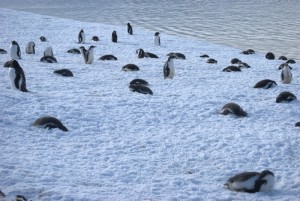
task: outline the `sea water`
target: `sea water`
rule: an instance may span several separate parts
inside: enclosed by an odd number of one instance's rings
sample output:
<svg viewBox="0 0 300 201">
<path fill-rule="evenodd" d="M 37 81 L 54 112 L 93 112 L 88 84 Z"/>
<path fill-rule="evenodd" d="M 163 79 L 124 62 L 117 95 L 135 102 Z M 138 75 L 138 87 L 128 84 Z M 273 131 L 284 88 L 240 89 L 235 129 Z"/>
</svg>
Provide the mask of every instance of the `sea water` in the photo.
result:
<svg viewBox="0 0 300 201">
<path fill-rule="evenodd" d="M 241 50 L 245 50 L 250 48 L 262 53 L 273 52 L 277 58 L 282 55 L 286 56 L 293 59 L 300 59 L 300 0 L 183 0 L 179 1 L 173 0 L 105 0 L 70 0 L 66 1 L 56 0 L 49 1 L 41 0 L 0 0 L 0 7 L 15 9 L 41 14 L 55 16 L 82 21 L 95 22 L 105 24 L 120 25 L 125 26 L 129 21 L 134 28 L 137 27 L 153 31 L 153 34 L 157 31 L 161 32 L 162 42 L 164 33 L 196 38 L 205 41 L 237 48 Z"/>
</svg>

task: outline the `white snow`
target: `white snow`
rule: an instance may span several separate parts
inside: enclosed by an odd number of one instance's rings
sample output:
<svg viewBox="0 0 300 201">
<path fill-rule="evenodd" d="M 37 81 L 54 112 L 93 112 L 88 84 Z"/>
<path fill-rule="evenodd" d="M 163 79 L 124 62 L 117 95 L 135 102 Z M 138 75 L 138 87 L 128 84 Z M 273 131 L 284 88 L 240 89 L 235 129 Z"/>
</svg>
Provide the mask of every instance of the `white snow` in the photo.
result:
<svg viewBox="0 0 300 201">
<path fill-rule="evenodd" d="M 220 46 L 193 39 L 168 35 L 161 33 L 162 46 L 153 45 L 153 32 L 142 30 L 133 25 L 134 35 L 127 35 L 126 24 L 122 27 L 75 21 L 0 8 L 0 47 L 8 51 L 12 40 L 18 41 L 22 52 L 22 59 L 18 60 L 26 75 L 29 93 L 12 90 L 7 68 L 0 68 L 0 151 L 0 190 L 6 194 L 5 200 L 12 200 L 18 193 L 32 200 L 297 200 L 300 196 L 300 128 L 293 125 L 300 120 L 299 108 L 300 104 L 299 100 L 288 103 L 275 103 L 276 96 L 283 91 L 290 91 L 300 98 L 299 60 L 292 64 L 293 80 L 291 84 L 281 84 L 278 66 L 284 62 L 277 60 L 266 60 L 263 54 L 244 55 L 239 54 L 242 50 Z M 253 194 L 234 192 L 224 189 L 223 185 L 229 177 L 244 171 L 260 171 L 268 169 L 275 173 L 275 183 L 274 190 L 270 192 Z M 79 48 L 78 35 L 80 29 L 84 29 L 87 38 L 85 48 L 95 44 L 94 54 L 96 59 L 92 65 L 85 64 L 81 55 L 74 55 L 66 52 L 72 48 Z M 64 132 L 58 129 L 47 130 L 30 126 L 36 119 L 46 114 L 59 118 L 70 131 Z M 187 60 L 173 60 L 176 73 L 173 80 L 163 78 L 163 66 L 169 52 L 180 52 L 186 55 Z M 219 114 L 221 107 L 228 102 L 236 102 L 248 113 L 248 117 L 240 118 L 231 115 L 225 116 Z M 128 83 L 135 78 L 147 79 L 154 96 L 129 91 Z M 230 60 L 235 57 L 249 64 L 251 68 L 236 72 L 222 72 L 222 69 L 230 65 Z M 58 63 L 51 64 L 39 62 L 47 46 L 52 47 Z M 262 79 L 271 79 L 276 81 L 278 86 L 268 89 L 254 89 L 253 86 Z M 139 60 L 134 53 L 138 47 L 158 55 L 159 59 L 144 58 Z M 68 78 L 57 75 L 52 71 L 66 67 L 74 73 L 74 77 Z M 141 71 L 131 72 L 121 71 L 122 66 L 130 63 L 138 65 Z M 26 44 L 31 41 L 36 43 L 36 55 L 25 54 Z M 98 57 L 111 53 L 117 57 L 119 61 L 99 61 Z M 216 64 L 207 64 L 205 59 L 199 58 L 203 54 L 207 54 L 219 62 Z M 9 54 L 0 54 L 0 62 L 2 66 L 9 58 Z M 111 34 L 116 29 L 118 36 L 118 43 L 111 42 Z M 96 34 L 101 40 L 97 42 L 89 40 Z M 47 42 L 40 42 L 39 36 L 46 36 Z"/>
</svg>

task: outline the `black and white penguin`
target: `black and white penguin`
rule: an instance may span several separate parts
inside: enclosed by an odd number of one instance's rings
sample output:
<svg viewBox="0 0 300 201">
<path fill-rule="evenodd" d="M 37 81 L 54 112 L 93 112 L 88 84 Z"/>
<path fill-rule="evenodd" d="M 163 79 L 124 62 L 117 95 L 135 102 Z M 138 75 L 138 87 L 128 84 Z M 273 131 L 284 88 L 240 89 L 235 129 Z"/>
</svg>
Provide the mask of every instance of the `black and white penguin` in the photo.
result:
<svg viewBox="0 0 300 201">
<path fill-rule="evenodd" d="M 238 64 L 242 61 L 237 58 L 233 58 L 232 60 L 231 58 L 231 64 Z"/>
<path fill-rule="evenodd" d="M 212 58 L 210 58 L 205 62 L 211 64 L 216 64 L 217 62 L 218 61 Z"/>
<path fill-rule="evenodd" d="M 236 66 L 235 66 L 229 66 L 225 68 L 221 71 L 226 72 L 238 72 L 242 70 L 238 67 Z"/>
<path fill-rule="evenodd" d="M 144 94 L 148 94 L 153 95 L 153 94 L 152 90 L 148 87 L 142 84 L 130 84 L 129 87 L 130 90 L 134 92 L 138 92 Z"/>
<path fill-rule="evenodd" d="M 118 37 L 116 31 L 113 31 L 112 34 L 112 42 L 117 43 Z"/>
<path fill-rule="evenodd" d="M 245 51 L 240 52 L 240 54 L 249 55 L 250 54 L 247 50 L 243 50 Z"/>
<path fill-rule="evenodd" d="M 57 63 L 57 59 L 53 56 L 43 56 L 40 60 L 40 62 L 49 63 Z"/>
<path fill-rule="evenodd" d="M 58 128 L 64 131 L 68 131 L 68 129 L 63 125 L 61 121 L 54 117 L 50 116 L 43 116 L 45 117 L 41 117 L 35 120 L 33 124 L 32 124 L 34 127 L 41 128 L 49 129 Z"/>
<path fill-rule="evenodd" d="M 28 201 L 26 197 L 22 195 L 16 195 L 16 197 L 15 201 Z"/>
<path fill-rule="evenodd" d="M 42 36 L 40 38 L 41 43 L 42 42 L 46 42 L 47 41 L 46 37 Z"/>
<path fill-rule="evenodd" d="M 51 48 L 50 46 L 46 48 L 44 52 L 44 56 L 52 56 L 53 57 L 54 56 L 52 46 Z"/>
<path fill-rule="evenodd" d="M 88 64 L 92 64 L 94 60 L 94 50 L 93 49 L 97 46 L 92 46 L 94 45 L 90 46 L 86 53 L 87 55 L 86 54 L 87 60 L 86 64 L 87 63 Z"/>
<path fill-rule="evenodd" d="M 209 55 L 205 54 L 199 56 L 202 58 L 209 58 Z"/>
<path fill-rule="evenodd" d="M 145 53 L 143 49 L 140 48 L 136 50 L 136 54 L 138 58 L 144 58 L 145 57 Z"/>
<path fill-rule="evenodd" d="M 282 70 L 286 64 L 287 65 L 288 65 L 291 70 L 293 70 L 291 69 L 293 68 L 286 63 L 282 63 L 284 64 L 280 64 L 278 68 L 278 70 Z"/>
<path fill-rule="evenodd" d="M 71 70 L 67 69 L 61 69 L 57 70 L 54 70 L 54 73 L 57 74 L 61 75 L 65 77 L 73 77 L 73 74 Z"/>
<path fill-rule="evenodd" d="M 275 55 L 271 52 L 268 52 L 265 56 L 266 59 L 270 60 L 274 60 L 275 59 Z"/>
<path fill-rule="evenodd" d="M 224 187 L 230 190 L 240 192 L 254 193 L 259 192 L 268 192 L 272 190 L 274 186 L 275 182 L 275 178 L 274 173 L 268 170 L 265 170 L 260 173 L 258 172 L 243 172 L 236 175 L 228 179 L 228 180 L 224 185 Z"/>
<path fill-rule="evenodd" d="M 242 51 L 241 54 L 250 55 L 248 54 L 253 54 L 256 52 L 252 49 L 249 49 Z"/>
<path fill-rule="evenodd" d="M 251 68 L 251 66 L 244 62 L 240 62 L 238 65 L 239 68 Z"/>
<path fill-rule="evenodd" d="M 74 48 L 70 49 L 66 52 L 73 54 L 80 54 L 80 50 L 76 49 L 77 48 Z"/>
<path fill-rule="evenodd" d="M 280 60 L 288 60 L 286 56 L 281 56 L 277 59 Z"/>
<path fill-rule="evenodd" d="M 83 29 L 81 29 L 78 35 L 78 43 L 84 44 L 85 42 L 86 37 L 84 32 Z"/>
<path fill-rule="evenodd" d="M 117 56 L 116 58 L 114 55 L 105 55 L 101 56 L 98 60 L 103 60 L 101 61 L 108 60 L 117 60 Z"/>
<path fill-rule="evenodd" d="M 12 89 L 17 90 L 24 92 L 28 92 L 27 88 L 26 87 L 26 79 L 25 74 L 23 70 L 19 64 L 17 60 L 12 60 L 9 69 L 9 76 L 11 83 Z"/>
<path fill-rule="evenodd" d="M 16 60 L 21 59 L 21 52 L 20 47 L 16 41 L 12 41 L 12 44 L 10 46 L 10 55 L 11 59 L 12 59 Z"/>
<path fill-rule="evenodd" d="M 149 52 L 145 52 L 145 57 L 148 58 L 160 58 L 158 56 L 154 54 Z"/>
<path fill-rule="evenodd" d="M 97 36 L 93 36 L 91 40 L 94 41 L 100 41 L 99 37 Z"/>
<path fill-rule="evenodd" d="M 175 74 L 174 61 L 172 61 L 176 58 L 173 56 L 169 56 L 168 60 L 166 61 L 164 65 L 163 70 L 164 79 L 173 79 L 173 78 Z"/>
<path fill-rule="evenodd" d="M 130 83 L 130 85 L 136 84 L 140 84 L 146 86 L 150 85 L 149 84 L 146 80 L 137 78 L 135 79 L 133 79 Z"/>
<path fill-rule="evenodd" d="M 292 74 L 288 64 L 284 64 L 283 68 L 281 72 L 281 80 L 283 84 L 290 84 L 292 81 Z"/>
<path fill-rule="evenodd" d="M 11 67 L 12 61 L 14 60 L 9 60 L 5 62 L 3 66 L 6 67 Z"/>
<path fill-rule="evenodd" d="M 28 42 L 27 47 L 26 45 L 26 50 L 25 50 L 27 54 L 35 54 L 35 43 L 33 42 Z"/>
<path fill-rule="evenodd" d="M 3 49 L 0 48 L 0 54 L 7 54 L 7 51 Z"/>
<path fill-rule="evenodd" d="M 229 114 L 235 114 L 236 116 L 243 117 L 247 116 L 247 114 L 238 104 L 231 102 L 226 104 L 222 107 L 222 108 L 220 112 L 220 114 L 226 115 Z"/>
<path fill-rule="evenodd" d="M 160 37 L 160 33 L 158 32 L 157 31 L 154 35 L 154 43 L 156 46 L 160 46 L 161 44 Z"/>
<path fill-rule="evenodd" d="M 291 64 L 295 64 L 297 62 L 295 60 L 291 59 L 290 59 L 286 61 L 286 63 Z"/>
<path fill-rule="evenodd" d="M 133 35 L 133 29 L 131 25 L 129 24 L 131 23 L 127 23 L 127 31 L 129 35 Z"/>
<path fill-rule="evenodd" d="M 87 59 L 88 61 L 87 56 L 88 50 L 85 50 L 87 49 L 83 46 L 79 47 L 79 48 L 81 51 L 81 53 L 83 57 L 85 63 L 87 63 Z"/>
<path fill-rule="evenodd" d="M 172 53 L 168 53 L 167 56 L 170 56 L 168 57 L 172 56 L 176 59 L 180 59 L 185 60 L 186 58 L 184 54 L 177 52 L 170 52 Z"/>
<path fill-rule="evenodd" d="M 133 64 L 128 64 L 122 67 L 122 71 L 139 71 L 139 67 L 137 65 Z"/>
<path fill-rule="evenodd" d="M 286 91 L 282 92 L 276 97 L 276 103 L 286 102 L 290 102 L 297 99 L 297 98 L 293 93 Z"/>
<path fill-rule="evenodd" d="M 268 89 L 272 87 L 277 85 L 278 84 L 274 81 L 269 79 L 266 79 L 262 80 L 258 82 L 255 84 L 254 88 L 259 88 Z"/>
<path fill-rule="evenodd" d="M 300 121 L 296 123 L 295 122 L 295 127 L 300 127 Z"/>
</svg>

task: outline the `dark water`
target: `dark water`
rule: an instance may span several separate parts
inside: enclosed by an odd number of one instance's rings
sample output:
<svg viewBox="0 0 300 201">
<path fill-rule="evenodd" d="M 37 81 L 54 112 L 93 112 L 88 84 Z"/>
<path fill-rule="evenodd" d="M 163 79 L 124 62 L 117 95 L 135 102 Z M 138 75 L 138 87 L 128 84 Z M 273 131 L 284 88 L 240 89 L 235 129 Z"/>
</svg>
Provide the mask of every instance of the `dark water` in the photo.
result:
<svg viewBox="0 0 300 201">
<path fill-rule="evenodd" d="M 16 9 L 36 13 L 55 16 L 82 21 L 95 22 L 125 26 L 126 22 L 130 22 L 133 26 L 164 33 L 193 37 L 201 40 L 233 47 L 238 48 L 242 50 L 250 48 L 263 53 L 270 52 L 274 52 L 277 57 L 284 55 L 290 58 L 300 59 L 300 0 L 189 0 L 174 1 L 170 0 L 113 0 L 109 1 L 99 0 L 70 0 L 66 1 L 56 0 L 49 1 L 33 0 L 0 0 L 0 7 Z"/>
</svg>

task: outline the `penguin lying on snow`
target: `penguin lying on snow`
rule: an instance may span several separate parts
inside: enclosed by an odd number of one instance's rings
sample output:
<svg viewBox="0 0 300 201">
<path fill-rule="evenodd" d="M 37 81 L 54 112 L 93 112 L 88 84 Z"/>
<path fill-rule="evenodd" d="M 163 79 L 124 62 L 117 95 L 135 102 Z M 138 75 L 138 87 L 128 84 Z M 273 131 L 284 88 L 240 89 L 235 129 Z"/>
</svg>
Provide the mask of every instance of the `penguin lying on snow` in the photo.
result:
<svg viewBox="0 0 300 201">
<path fill-rule="evenodd" d="M 48 129 L 57 128 L 58 128 L 64 131 L 68 131 L 68 129 L 63 125 L 61 121 L 54 117 L 50 116 L 43 116 L 45 117 L 41 117 L 37 119 L 36 119 L 32 125 L 35 127 Z"/>
<path fill-rule="evenodd" d="M 137 65 L 133 64 L 128 64 L 122 67 L 122 71 L 139 71 L 139 67 Z"/>
<path fill-rule="evenodd" d="M 221 71 L 226 72 L 238 72 L 242 70 L 238 67 L 236 66 L 235 66 L 229 66 L 225 68 Z"/>
<path fill-rule="evenodd" d="M 152 90 L 148 87 L 146 87 L 150 84 L 148 82 L 142 79 L 135 79 L 131 81 L 129 85 L 129 89 L 134 92 L 138 92 L 144 94 L 148 94 L 153 95 L 153 94 Z"/>
<path fill-rule="evenodd" d="M 93 36 L 91 40 L 94 41 L 100 41 L 99 37 L 97 36 Z"/>
<path fill-rule="evenodd" d="M 138 79 L 133 79 L 130 83 L 130 85 L 137 84 L 141 84 L 145 86 L 148 86 L 149 84 L 146 80 L 140 79 L 136 78 Z"/>
<path fill-rule="evenodd" d="M 45 56 L 41 58 L 40 61 L 40 62 L 49 63 L 57 63 L 57 59 L 55 57 L 51 56 Z"/>
<path fill-rule="evenodd" d="M 41 43 L 42 42 L 46 42 L 47 41 L 46 37 L 42 36 L 40 38 Z"/>
<path fill-rule="evenodd" d="M 141 49 L 137 49 L 136 52 L 138 58 L 145 58 L 143 57 L 150 58 L 160 58 L 158 56 L 154 54 L 149 52 L 145 52 L 144 50 L 140 48 Z"/>
<path fill-rule="evenodd" d="M 15 201 L 27 201 L 27 198 L 25 196 L 21 195 L 16 195 L 16 197 Z"/>
<path fill-rule="evenodd" d="M 67 53 L 76 54 L 80 54 L 80 50 L 79 50 L 75 48 L 71 48 L 73 49 L 69 49 L 67 52 Z"/>
<path fill-rule="evenodd" d="M 59 74 L 66 77 L 73 77 L 73 74 L 71 70 L 67 69 L 58 69 L 60 70 L 55 70 L 54 72 L 55 74 Z"/>
<path fill-rule="evenodd" d="M 101 61 L 108 60 L 117 60 L 117 56 L 116 58 L 114 55 L 105 55 L 101 56 L 98 60 L 103 60 Z"/>
<path fill-rule="evenodd" d="M 23 70 L 19 64 L 18 61 L 12 59 L 9 68 L 9 76 L 11 83 L 12 89 L 17 90 L 19 90 L 23 92 L 28 92 L 28 91 L 26 87 L 26 81 L 25 74 Z"/>
<path fill-rule="evenodd" d="M 0 49 L 0 54 L 7 54 L 7 51 L 3 49 Z"/>
<path fill-rule="evenodd" d="M 292 93 L 287 91 L 283 91 L 285 92 L 282 92 L 278 95 L 276 99 L 276 103 L 279 103 L 284 101 L 285 102 L 289 102 L 297 99 L 297 97 Z"/>
<path fill-rule="evenodd" d="M 228 103 L 223 106 L 221 110 L 220 114 L 226 115 L 232 113 L 230 114 L 235 114 L 236 116 L 243 117 L 247 116 L 247 114 L 238 104 L 231 102 L 232 103 Z"/>
<path fill-rule="evenodd" d="M 186 58 L 184 54 L 177 52 L 173 52 L 169 53 L 166 55 L 170 57 L 171 56 L 175 58 L 176 59 L 180 59 L 185 60 Z"/>
<path fill-rule="evenodd" d="M 214 64 L 218 63 L 216 62 L 218 61 L 212 58 L 209 58 L 206 62 L 207 63 Z"/>
<path fill-rule="evenodd" d="M 274 81 L 269 79 L 266 79 L 262 80 L 256 83 L 254 87 L 255 88 L 261 88 L 268 89 L 272 87 L 277 85 L 278 84 Z"/>
<path fill-rule="evenodd" d="M 272 190 L 274 186 L 275 182 L 275 178 L 273 172 L 272 172 L 268 170 L 265 170 L 260 173 L 258 172 L 244 172 L 236 175 L 228 179 L 228 180 L 224 185 L 224 187 L 229 189 L 229 190 L 241 192 L 255 193 L 256 192 L 268 192 Z"/>
</svg>

